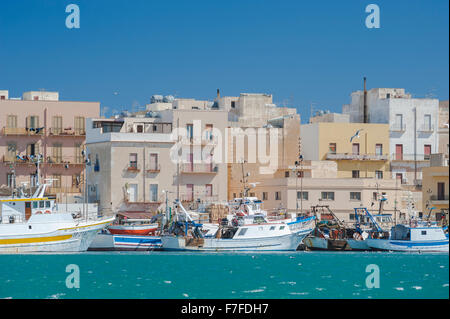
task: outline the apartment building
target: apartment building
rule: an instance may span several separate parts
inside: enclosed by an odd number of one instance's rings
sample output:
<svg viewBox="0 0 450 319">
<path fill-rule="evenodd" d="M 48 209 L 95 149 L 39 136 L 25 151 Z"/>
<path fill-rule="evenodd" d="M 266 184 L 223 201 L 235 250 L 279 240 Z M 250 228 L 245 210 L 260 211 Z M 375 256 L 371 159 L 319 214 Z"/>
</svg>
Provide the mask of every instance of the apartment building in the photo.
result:
<svg viewBox="0 0 450 319">
<path fill-rule="evenodd" d="M 0 93 L 0 158 L 1 162 L 0 179 L 0 185 L 10 189 L 23 184 L 29 187 L 36 187 L 37 175 L 37 168 L 35 162 L 39 155 L 43 156 L 40 165 L 40 178 L 42 183 L 46 178 L 52 181 L 52 186 L 48 190 L 49 194 L 58 196 L 59 201 L 63 193 L 78 194 L 82 192 L 84 161 L 81 151 L 85 142 L 85 118 L 90 117 L 99 117 L 100 102 L 59 101 L 59 92 L 36 91 L 24 92 L 21 98 L 11 98 L 8 91 L 4 90 Z"/>
<path fill-rule="evenodd" d="M 227 191 L 227 174 L 225 161 L 221 160 L 222 142 L 219 132 L 224 132 L 227 124 L 227 113 L 223 110 L 203 108 L 173 108 L 179 101 L 170 101 L 172 108 L 165 106 L 156 107 L 156 103 L 168 103 L 156 99 L 147 106 L 147 111 L 109 119 L 96 118 L 87 120 L 87 147 L 91 162 L 88 182 L 90 199 L 98 202 L 100 209 L 105 215 L 121 211 L 137 211 L 154 212 L 165 207 L 166 194 L 171 204 L 176 197 L 187 205 L 197 202 L 226 201 Z"/>
<path fill-rule="evenodd" d="M 423 193 L 422 210 L 423 214 L 430 215 L 430 217 L 438 221 L 445 217 L 448 223 L 449 205 L 449 171 L 448 162 L 444 154 L 432 154 L 430 163 L 430 167 L 423 168 L 423 176 L 422 195 Z"/>
<path fill-rule="evenodd" d="M 438 152 L 445 155 L 444 156 L 447 161 L 449 160 L 449 104 L 449 101 L 439 101 L 439 110 L 438 133 Z"/>
<path fill-rule="evenodd" d="M 320 161 L 330 160 L 337 162 L 337 174 L 339 178 L 370 178 L 383 179 L 390 178 L 389 153 L 389 126 L 386 124 L 378 124 L 334 122 L 318 122 L 317 119 L 313 119 L 314 123 L 301 125 L 302 154 L 305 160 Z"/>
<path fill-rule="evenodd" d="M 343 114 L 349 114 L 351 123 L 363 123 L 365 115 L 368 123 L 378 123 L 389 124 L 390 150 L 389 148 L 391 172 L 392 177 L 401 179 L 404 184 L 420 186 L 422 178 L 422 168 L 429 166 L 430 154 L 438 152 L 438 135 L 439 103 L 438 99 L 420 98 L 414 98 L 403 89 L 395 88 L 375 88 L 367 91 L 356 91 L 351 94 L 351 103 L 343 106 Z M 364 112 L 364 100 L 367 108 Z"/>
</svg>

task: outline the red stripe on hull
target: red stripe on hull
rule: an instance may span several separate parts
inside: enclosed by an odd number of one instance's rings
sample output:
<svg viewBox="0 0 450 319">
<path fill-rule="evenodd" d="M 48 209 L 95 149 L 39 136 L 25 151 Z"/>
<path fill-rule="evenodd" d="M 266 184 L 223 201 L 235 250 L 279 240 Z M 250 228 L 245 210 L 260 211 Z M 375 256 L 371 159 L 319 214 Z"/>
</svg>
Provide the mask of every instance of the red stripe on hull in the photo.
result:
<svg viewBox="0 0 450 319">
<path fill-rule="evenodd" d="M 116 229 L 109 229 L 109 232 L 112 234 L 131 235 L 150 235 L 148 234 L 154 235 L 156 229 L 154 228 L 151 229 L 132 230 Z"/>
</svg>

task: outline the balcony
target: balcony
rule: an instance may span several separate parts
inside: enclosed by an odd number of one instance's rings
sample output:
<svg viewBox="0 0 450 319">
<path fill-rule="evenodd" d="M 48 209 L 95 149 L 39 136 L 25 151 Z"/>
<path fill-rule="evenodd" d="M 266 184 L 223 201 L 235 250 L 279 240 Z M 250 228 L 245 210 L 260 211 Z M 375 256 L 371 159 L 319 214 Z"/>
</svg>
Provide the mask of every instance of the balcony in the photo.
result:
<svg viewBox="0 0 450 319">
<path fill-rule="evenodd" d="M 133 162 L 129 162 L 131 163 L 128 163 L 126 167 L 126 171 L 129 172 L 135 173 L 140 172 L 140 167 L 137 163 Z"/>
<path fill-rule="evenodd" d="M 434 131 L 434 126 L 429 124 L 424 124 L 417 129 L 418 132 L 427 133 L 433 133 Z"/>
<path fill-rule="evenodd" d="M 25 155 L 21 155 L 23 159 L 18 158 L 17 155 L 3 155 L 2 162 L 5 163 L 11 163 L 29 165 L 34 165 L 35 161 L 35 160 L 30 157 Z"/>
<path fill-rule="evenodd" d="M 217 195 L 219 194 L 207 194 L 209 195 L 194 193 L 196 194 L 190 193 L 180 194 L 180 201 L 183 202 L 193 202 L 198 200 L 201 202 L 207 202 L 218 201 L 219 196 Z"/>
<path fill-rule="evenodd" d="M 2 135 L 6 135 L 5 136 L 9 135 L 22 136 L 41 136 L 45 134 L 45 128 L 13 128 L 3 127 L 2 131 Z"/>
<path fill-rule="evenodd" d="M 203 145 L 201 146 L 208 145 L 217 145 L 217 137 L 212 135 L 204 135 L 206 136 L 196 137 L 183 137 L 181 141 L 182 144 L 187 145 Z"/>
<path fill-rule="evenodd" d="M 389 159 L 389 155 L 385 154 L 363 154 L 343 153 L 327 153 L 326 158 L 328 160 L 359 160 L 380 161 L 385 161 Z"/>
<path fill-rule="evenodd" d="M 52 195 L 61 194 L 73 194 L 82 193 L 82 189 L 81 186 L 75 187 L 77 186 L 74 186 L 70 187 L 48 187 L 46 190 L 46 194 Z"/>
<path fill-rule="evenodd" d="M 153 165 L 148 165 L 146 169 L 146 172 L 149 173 L 159 173 L 160 171 L 160 165 L 158 164 L 151 164 Z"/>
<path fill-rule="evenodd" d="M 391 154 L 391 161 L 405 161 L 403 162 L 412 161 L 426 161 L 430 160 L 431 156 L 432 155 L 426 154 L 398 154 L 395 153 Z"/>
<path fill-rule="evenodd" d="M 188 163 L 181 164 L 180 171 L 181 173 L 192 174 L 200 173 L 209 174 L 213 174 L 218 173 L 218 166 L 214 164 L 204 164 L 200 163 L 200 164 Z"/>
<path fill-rule="evenodd" d="M 49 131 L 49 136 L 68 137 L 76 137 L 85 136 L 86 134 L 85 130 L 83 129 L 73 129 L 70 127 L 62 129 L 63 128 L 50 128 Z"/>
<path fill-rule="evenodd" d="M 430 203 L 433 205 L 448 205 L 449 203 L 449 195 L 431 195 L 430 198 Z"/>
<path fill-rule="evenodd" d="M 82 157 L 68 156 L 48 156 L 44 163 L 50 165 L 50 166 L 67 165 L 84 165 L 84 161 Z"/>
<path fill-rule="evenodd" d="M 390 132 L 405 132 L 406 130 L 406 124 L 398 124 L 396 123 L 390 126 Z"/>
</svg>

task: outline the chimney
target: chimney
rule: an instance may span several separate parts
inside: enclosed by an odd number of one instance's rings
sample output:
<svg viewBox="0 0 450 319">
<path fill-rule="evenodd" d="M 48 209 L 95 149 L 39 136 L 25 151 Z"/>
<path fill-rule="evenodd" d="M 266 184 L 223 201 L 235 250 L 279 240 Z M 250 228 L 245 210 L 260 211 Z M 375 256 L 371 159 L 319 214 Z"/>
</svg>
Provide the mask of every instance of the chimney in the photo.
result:
<svg viewBox="0 0 450 319">
<path fill-rule="evenodd" d="M 367 96 L 366 81 L 366 77 L 364 77 L 364 93 L 363 116 L 363 123 L 368 123 L 368 117 L 367 100 Z"/>
<path fill-rule="evenodd" d="M 220 91 L 221 90 L 217 89 L 217 99 L 220 99 Z"/>
</svg>

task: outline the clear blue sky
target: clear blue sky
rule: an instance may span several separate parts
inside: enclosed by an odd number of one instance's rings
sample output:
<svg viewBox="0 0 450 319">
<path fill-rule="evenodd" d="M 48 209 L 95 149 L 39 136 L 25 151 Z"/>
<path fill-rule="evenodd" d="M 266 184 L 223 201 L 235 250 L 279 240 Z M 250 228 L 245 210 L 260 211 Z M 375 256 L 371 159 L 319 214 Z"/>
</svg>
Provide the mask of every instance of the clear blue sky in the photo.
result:
<svg viewBox="0 0 450 319">
<path fill-rule="evenodd" d="M 235 96 L 242 92 L 273 93 L 275 102 L 288 104 L 297 107 L 304 122 L 309 118 L 311 101 L 315 103 L 315 107 L 340 112 L 343 104 L 349 102 L 351 92 L 362 88 L 362 78 L 367 75 L 369 87 L 403 87 L 415 96 L 422 97 L 430 93 L 440 99 L 448 99 L 449 75 L 449 5 L 447 0 L 418 1 L 410 0 L 383 1 L 375 0 L 324 1 L 240 0 L 162 1 L 140 0 L 131 1 L 93 0 L 44 1 L 40 0 L 18 1 L 9 0 L 0 2 L 0 89 L 10 89 L 10 96 L 17 97 L 24 91 L 42 89 L 59 91 L 62 100 L 98 101 L 111 110 L 145 105 L 153 94 L 165 94 L 202 99 L 214 99 L 218 87 L 222 95 Z M 71 3 L 79 4 L 81 14 L 81 29 L 66 29 L 66 6 Z M 374 2 L 380 7 L 381 29 L 367 29 L 365 6 Z"/>
</svg>

